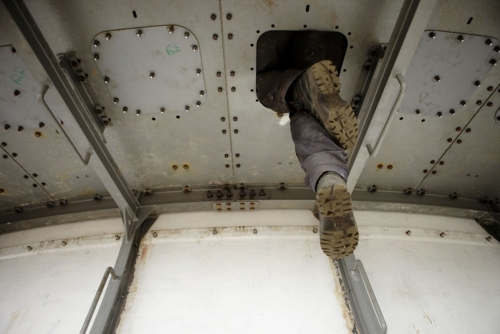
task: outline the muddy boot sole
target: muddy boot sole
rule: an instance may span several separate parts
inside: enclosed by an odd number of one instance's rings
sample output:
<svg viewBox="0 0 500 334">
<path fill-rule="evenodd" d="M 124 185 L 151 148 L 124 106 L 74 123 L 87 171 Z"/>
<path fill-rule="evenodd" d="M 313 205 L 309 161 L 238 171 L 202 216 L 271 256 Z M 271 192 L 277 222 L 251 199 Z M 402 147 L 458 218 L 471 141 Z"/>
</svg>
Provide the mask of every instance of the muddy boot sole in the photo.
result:
<svg viewBox="0 0 500 334">
<path fill-rule="evenodd" d="M 306 71 L 310 91 L 311 113 L 316 116 L 328 132 L 343 149 L 350 150 L 355 146 L 358 136 L 357 120 L 353 111 L 349 104 L 341 99 L 339 95 L 339 91 L 341 86 L 335 67 L 331 61 L 324 60 L 315 64 Z"/>
<path fill-rule="evenodd" d="M 353 214 L 351 198 L 347 188 L 342 185 L 336 184 L 318 190 L 316 198 L 320 217 L 320 244 L 323 251 L 327 256 L 333 259 L 340 259 L 345 257 L 354 252 L 358 244 L 359 238 L 359 234 Z"/>
</svg>

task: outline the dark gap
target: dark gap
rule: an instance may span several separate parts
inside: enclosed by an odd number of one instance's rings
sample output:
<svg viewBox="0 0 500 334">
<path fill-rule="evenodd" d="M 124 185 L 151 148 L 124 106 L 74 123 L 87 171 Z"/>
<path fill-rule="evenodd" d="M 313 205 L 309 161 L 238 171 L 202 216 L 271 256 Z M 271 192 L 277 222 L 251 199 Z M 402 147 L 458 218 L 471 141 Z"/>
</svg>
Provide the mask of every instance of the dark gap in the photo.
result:
<svg viewBox="0 0 500 334">
<path fill-rule="evenodd" d="M 348 35 L 351 35 L 351 32 L 348 32 Z"/>
<path fill-rule="evenodd" d="M 256 33 L 260 33 L 260 30 L 257 30 Z"/>
<path fill-rule="evenodd" d="M 335 29 L 339 29 L 339 26 L 335 26 Z"/>
<path fill-rule="evenodd" d="M 468 25 L 472 22 L 473 18 L 474 17 L 470 17 L 468 21 L 467 22 Z"/>
<path fill-rule="evenodd" d="M 252 47 L 255 45 L 253 44 L 249 45 Z"/>
<path fill-rule="evenodd" d="M 152 120 L 155 121 L 156 120 L 153 116 Z"/>
<path fill-rule="evenodd" d="M 135 10 L 133 12 L 132 10 L 133 17 L 136 18 L 137 18 L 137 14 Z"/>
<path fill-rule="evenodd" d="M 343 69 L 343 72 L 346 72 L 346 69 Z"/>
<path fill-rule="evenodd" d="M 251 70 L 253 71 L 254 69 L 252 66 Z"/>
<path fill-rule="evenodd" d="M 307 28 L 307 25 L 302 26 L 305 28 Z"/>
<path fill-rule="evenodd" d="M 178 119 L 180 119 L 180 116 L 178 115 L 175 117 Z"/>
<path fill-rule="evenodd" d="M 270 26 L 273 28 L 276 26 L 273 24 Z"/>
<path fill-rule="evenodd" d="M 421 122 L 425 122 L 425 118 L 424 120 L 423 118 Z"/>
<path fill-rule="evenodd" d="M 400 120 L 403 120 L 403 117 L 400 117 Z"/>
<path fill-rule="evenodd" d="M 310 6 L 311 5 L 307 5 L 306 8 L 306 12 L 309 12 Z"/>
<path fill-rule="evenodd" d="M 351 49 L 354 47 L 351 45 L 350 48 Z"/>
</svg>

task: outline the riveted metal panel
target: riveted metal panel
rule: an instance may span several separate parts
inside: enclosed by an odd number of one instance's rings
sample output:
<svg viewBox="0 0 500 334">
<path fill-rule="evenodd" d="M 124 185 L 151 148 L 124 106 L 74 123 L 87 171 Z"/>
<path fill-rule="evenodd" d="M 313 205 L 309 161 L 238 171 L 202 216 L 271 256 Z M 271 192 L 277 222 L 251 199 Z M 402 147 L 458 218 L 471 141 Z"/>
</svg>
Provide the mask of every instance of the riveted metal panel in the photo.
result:
<svg viewBox="0 0 500 334">
<path fill-rule="evenodd" d="M 483 79 L 497 63 L 499 56 L 496 48 L 500 48 L 499 42 L 495 38 L 440 31 L 427 31 L 422 38 L 405 76 L 408 87 L 408 91 L 405 96 L 399 109 L 399 113 L 418 114 L 416 115 L 442 117 L 444 115 L 460 113 L 462 108 L 472 95 L 475 90 L 480 89 Z"/>
<path fill-rule="evenodd" d="M 498 205 L 500 194 L 500 126 L 496 121 L 495 116 L 500 107 L 500 86 L 497 86 L 488 100 L 483 103 L 481 108 L 471 121 L 463 127 L 453 143 L 421 184 L 421 187 L 430 192 L 452 194 L 456 192 L 458 196 L 486 197 L 495 200 Z"/>
<path fill-rule="evenodd" d="M 101 103 L 112 120 L 113 126 L 106 129 L 105 134 L 108 147 L 131 189 L 174 187 L 228 183 L 232 181 L 232 169 L 230 136 L 224 79 L 216 76 L 216 72 L 224 70 L 224 63 L 218 1 L 192 1 L 186 4 L 175 1 L 131 2 L 127 1 L 93 2 L 66 1 L 46 3 L 28 1 L 27 5 L 37 21 L 47 40 L 55 52 L 76 51 L 88 73 L 88 79 L 94 86 Z M 173 25 L 183 25 L 175 30 L 173 35 L 186 29 L 191 32 L 190 40 L 197 39 L 202 62 L 202 69 L 206 85 L 205 100 L 198 109 L 191 104 L 191 111 L 186 113 L 183 108 L 177 112 L 172 111 L 139 117 L 123 113 L 122 109 L 113 103 L 113 96 L 109 93 L 89 46 L 97 35 L 107 31 L 131 28 L 144 30 L 144 38 L 151 26 Z M 57 16 L 57 23 L 48 25 L 44 18 Z M 102 46 L 107 42 L 113 42 L 114 33 L 110 41 L 100 40 Z M 150 63 L 159 71 L 164 71 L 155 63 Z M 223 87 L 223 93 L 218 93 L 218 87 Z M 214 33 L 220 36 L 216 41 L 213 37 Z M 147 99 L 146 95 L 141 98 L 143 102 Z M 133 63 L 139 59 L 128 60 Z"/>
<path fill-rule="evenodd" d="M 183 112 L 196 112 L 205 100 L 205 88 L 199 43 L 194 34 L 186 28 L 176 25 L 151 27 L 103 32 L 97 35 L 92 42 L 90 47 L 97 65 L 117 108 L 133 116 L 166 113 L 185 116 Z"/>
<path fill-rule="evenodd" d="M 8 172 L 14 179 L 5 178 L 6 186 L 9 190 L 6 196 L 11 199 L 4 204 L 10 206 L 45 201 L 51 198 L 75 197 L 105 192 L 105 189 L 95 173 L 90 167 L 83 168 L 73 156 L 59 133 L 38 104 L 37 97 L 39 86 L 22 60 L 12 46 L 0 47 L 0 84 L 2 88 L 0 92 L 0 121 L 4 130 L 0 132 L 0 140 L 4 143 L 3 150 L 17 162 L 19 172 L 12 174 Z M 47 102 L 56 109 L 65 108 L 55 100 L 55 92 L 52 88 L 47 94 Z M 25 174 L 30 178 L 26 181 L 19 182 Z M 33 189 L 33 185 L 44 189 L 39 191 Z M 27 193 L 24 197 L 19 194 L 24 189 Z M 22 188 L 14 189 L 22 184 Z"/>
<path fill-rule="evenodd" d="M 340 96 L 349 102 L 355 91 L 355 86 L 372 42 L 388 42 L 403 1 L 393 1 L 390 5 L 373 7 L 369 1 L 332 1 L 316 0 L 305 3 L 298 1 L 269 1 L 250 0 L 242 2 L 222 0 L 222 9 L 224 36 L 224 49 L 226 60 L 226 79 L 228 83 L 228 98 L 231 117 L 233 151 L 235 155 L 235 181 L 247 183 L 263 182 L 270 183 L 285 182 L 299 184 L 303 183 L 304 174 L 295 155 L 294 147 L 290 133 L 288 116 L 277 117 L 275 113 L 263 106 L 257 99 L 255 90 L 256 74 L 256 48 L 258 38 L 268 30 L 306 30 L 339 31 L 347 37 L 349 45 L 345 56 L 340 75 L 342 86 Z M 230 75 L 233 70 L 235 75 Z"/>
<path fill-rule="evenodd" d="M 359 188 L 375 185 L 382 189 L 397 190 L 402 190 L 406 188 L 417 188 L 427 175 L 433 172 L 432 168 L 439 162 L 441 157 L 450 147 L 461 132 L 478 111 L 491 94 L 500 81 L 500 67 L 490 65 L 486 60 L 491 59 L 493 47 L 485 44 L 486 38 L 481 37 L 477 42 L 481 41 L 488 51 L 481 63 L 489 66 L 489 73 L 482 78 L 479 88 L 472 84 L 477 79 L 475 75 L 467 80 L 474 88 L 472 95 L 465 100 L 466 105 L 456 110 L 455 114 L 451 114 L 448 108 L 443 110 L 442 118 L 437 116 L 435 111 L 424 113 L 424 108 L 418 115 L 414 110 L 409 113 L 397 113 L 382 146 L 376 157 L 370 157 L 367 162 L 358 182 Z M 442 77 L 453 77 L 455 69 L 449 67 L 446 72 L 443 67 L 434 66 L 429 62 L 427 71 L 417 64 L 412 64 L 404 78 L 420 70 L 430 73 L 438 73 Z M 420 85 L 408 85 L 408 94 L 415 96 L 422 92 L 423 99 L 426 95 Z M 436 47 L 433 55 L 430 50 L 426 58 L 439 59 L 443 51 Z M 422 39 L 429 40 L 429 34 L 435 30 L 424 32 Z M 454 32 L 451 36 L 457 36 L 462 35 L 470 41 L 471 36 Z M 440 193 L 446 191 L 434 187 L 433 191 Z M 450 96 L 452 95 L 454 84 L 450 83 Z M 455 50 L 460 55 L 460 49 Z M 437 36 L 443 32 L 436 32 Z M 441 94 L 448 96 L 448 92 Z M 417 51 L 416 56 L 420 56 Z M 485 134 L 486 138 L 490 134 Z"/>
</svg>

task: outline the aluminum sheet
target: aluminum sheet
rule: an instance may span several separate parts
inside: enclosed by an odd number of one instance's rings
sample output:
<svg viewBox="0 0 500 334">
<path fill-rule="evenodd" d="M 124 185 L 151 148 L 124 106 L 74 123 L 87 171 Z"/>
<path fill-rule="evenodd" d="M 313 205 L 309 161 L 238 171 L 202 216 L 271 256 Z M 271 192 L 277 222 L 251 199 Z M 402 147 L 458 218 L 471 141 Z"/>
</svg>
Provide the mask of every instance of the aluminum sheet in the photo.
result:
<svg viewBox="0 0 500 334">
<path fill-rule="evenodd" d="M 494 49 L 500 45 L 498 40 L 492 37 L 478 36 L 459 33 L 429 30 L 425 32 L 417 49 L 405 76 L 407 82 L 408 90 L 399 109 L 399 113 L 419 114 L 423 116 L 435 116 L 448 117 L 452 114 L 460 113 L 464 103 L 470 103 L 469 99 L 477 89 L 484 85 L 483 79 L 494 67 L 500 60 L 499 53 Z"/>
</svg>

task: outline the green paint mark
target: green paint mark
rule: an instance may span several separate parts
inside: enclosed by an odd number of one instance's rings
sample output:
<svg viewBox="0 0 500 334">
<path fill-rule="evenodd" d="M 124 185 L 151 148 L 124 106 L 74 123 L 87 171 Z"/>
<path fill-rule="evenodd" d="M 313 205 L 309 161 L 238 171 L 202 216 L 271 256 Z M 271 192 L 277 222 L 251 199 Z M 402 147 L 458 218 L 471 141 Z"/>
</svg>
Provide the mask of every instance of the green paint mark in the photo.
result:
<svg viewBox="0 0 500 334">
<path fill-rule="evenodd" d="M 14 69 L 11 71 L 15 73 L 11 75 L 10 78 L 13 82 L 19 85 L 21 85 L 22 82 L 25 77 L 26 77 L 25 70 L 17 71 L 19 70 Z"/>
<path fill-rule="evenodd" d="M 166 51 L 169 56 L 175 55 L 177 53 L 181 52 L 180 48 L 174 44 L 170 44 L 166 46 Z"/>
</svg>

